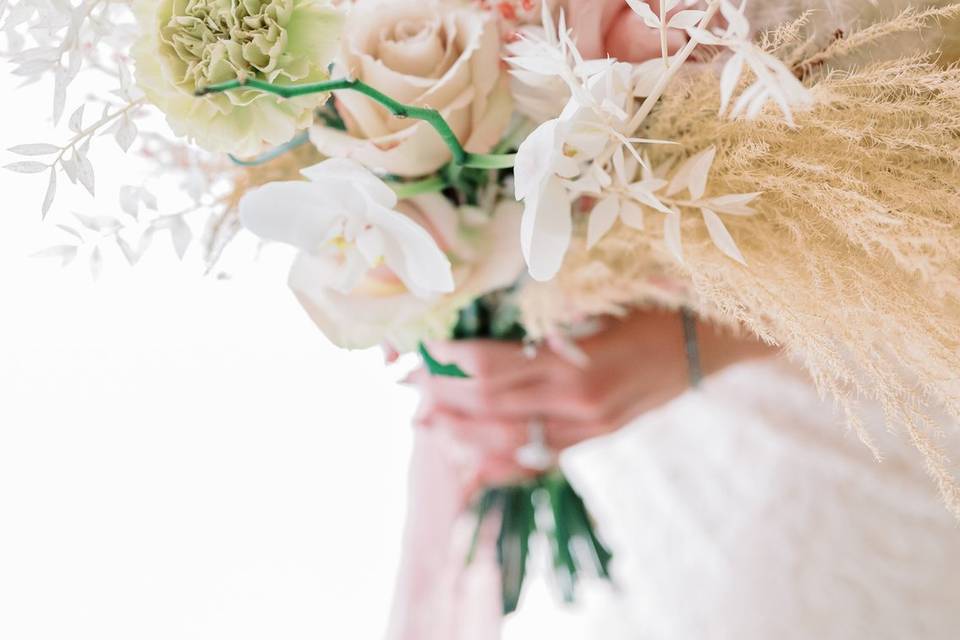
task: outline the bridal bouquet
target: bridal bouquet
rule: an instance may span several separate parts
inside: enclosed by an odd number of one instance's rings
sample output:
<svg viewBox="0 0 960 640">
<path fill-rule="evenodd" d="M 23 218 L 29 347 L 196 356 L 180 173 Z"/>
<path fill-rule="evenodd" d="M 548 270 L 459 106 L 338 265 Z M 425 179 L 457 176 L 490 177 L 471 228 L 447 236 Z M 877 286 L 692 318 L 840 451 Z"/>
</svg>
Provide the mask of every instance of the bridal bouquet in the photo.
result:
<svg viewBox="0 0 960 640">
<path fill-rule="evenodd" d="M 54 122 L 65 114 L 71 84 L 81 73 L 105 76 L 114 87 L 79 104 L 67 119 L 70 133 L 64 144 L 24 143 L 10 149 L 24 158 L 7 169 L 47 175 L 40 210 L 45 218 L 55 207 L 58 180 L 63 178 L 95 191 L 90 146 L 110 137 L 125 150 L 137 149 L 166 172 L 179 172 L 195 206 L 161 213 L 155 196 L 143 185 L 124 186 L 117 216 L 77 215 L 56 225 L 72 239 L 42 253 L 69 262 L 83 254 L 96 271 L 110 246 L 134 264 L 159 233 L 167 233 L 181 256 L 195 240 L 186 218 L 205 218 L 203 249 L 211 269 L 239 230 L 298 248 L 288 284 L 323 333 L 342 348 L 364 348 L 384 343 L 397 352 L 419 352 L 433 375 L 470 376 L 455 362 L 437 362 L 426 345 L 431 340 L 470 337 L 564 343 L 591 319 L 641 305 L 679 306 L 782 346 L 803 361 L 822 390 L 835 396 L 866 443 L 870 436 L 857 422 L 856 400 L 863 396 L 880 400 L 892 427 L 903 428 L 921 451 L 949 506 L 960 516 L 960 490 L 928 417 L 938 407 L 960 418 L 960 189 L 960 69 L 941 54 L 944 27 L 960 17 L 960 5 L 940 2 L 902 10 L 851 32 L 819 33 L 801 15 L 762 35 L 750 26 L 743 1 L 626 0 L 624 7 L 660 35 L 660 55 L 642 64 L 584 57 L 571 35 L 563 2 L 435 0 L 132 0 L 10 0 L 0 5 L 0 22 L 15 73 L 29 80 L 52 78 Z M 527 461 L 544 474 L 530 483 L 491 488 L 478 499 L 478 520 L 497 513 L 504 611 L 512 611 L 520 595 L 531 534 L 542 532 L 550 541 L 558 582 L 570 598 L 579 572 L 606 574 L 609 557 L 584 507 L 545 449 L 533 446 Z M 151 108 L 163 113 L 171 132 L 138 131 L 139 116 Z M 96 102 L 103 115 L 89 123 L 84 113 Z M 892 39 L 894 55 L 879 55 Z"/>
</svg>

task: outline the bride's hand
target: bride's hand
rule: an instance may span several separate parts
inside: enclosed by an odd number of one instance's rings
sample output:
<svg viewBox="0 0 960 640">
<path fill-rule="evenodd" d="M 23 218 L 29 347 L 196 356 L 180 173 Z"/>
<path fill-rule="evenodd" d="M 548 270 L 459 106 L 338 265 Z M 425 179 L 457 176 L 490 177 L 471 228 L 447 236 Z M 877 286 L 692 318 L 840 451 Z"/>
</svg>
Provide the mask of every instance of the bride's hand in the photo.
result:
<svg viewBox="0 0 960 640">
<path fill-rule="evenodd" d="M 585 59 L 602 59 L 609 56 L 625 62 L 639 63 L 662 55 L 659 30 L 647 26 L 639 15 L 623 0 L 568 0 L 566 9 L 568 13 L 567 20 L 576 40 L 578 50 Z M 687 42 L 686 32 L 672 28 L 668 33 L 668 52 L 672 55 Z M 646 0 L 652 11 L 659 16 L 660 0 Z M 685 4 L 681 3 L 669 12 L 669 16 L 684 8 Z"/>
<path fill-rule="evenodd" d="M 515 463 L 515 451 L 528 442 L 528 424 L 534 419 L 544 422 L 546 445 L 557 451 L 619 429 L 638 415 L 664 404 L 689 388 L 688 362 L 685 350 L 682 323 L 677 313 L 654 311 L 636 313 L 621 321 L 611 322 L 605 330 L 578 342 L 576 347 L 587 357 L 579 364 L 544 347 L 531 359 L 518 344 L 485 340 L 431 343 L 431 354 L 440 361 L 455 363 L 472 376 L 468 379 L 432 377 L 422 372 L 415 377 L 423 396 L 418 421 L 424 427 L 444 430 L 483 458 L 475 484 L 486 485 L 507 481 L 524 471 Z M 770 354 L 774 350 L 751 338 L 733 336 L 706 323 L 697 323 L 702 370 L 706 376 L 738 361 Z"/>
</svg>

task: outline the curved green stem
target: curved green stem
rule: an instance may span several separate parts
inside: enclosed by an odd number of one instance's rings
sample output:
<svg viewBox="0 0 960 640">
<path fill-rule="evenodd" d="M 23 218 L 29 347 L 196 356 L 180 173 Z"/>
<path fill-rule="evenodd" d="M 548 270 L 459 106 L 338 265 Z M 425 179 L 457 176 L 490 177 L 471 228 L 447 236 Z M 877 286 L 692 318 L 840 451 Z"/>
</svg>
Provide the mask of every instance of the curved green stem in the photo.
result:
<svg viewBox="0 0 960 640">
<path fill-rule="evenodd" d="M 384 106 L 397 118 L 411 118 L 425 121 L 435 129 L 452 152 L 454 162 L 459 165 L 474 168 L 495 169 L 512 167 L 514 163 L 514 155 L 469 154 L 460 143 L 455 134 L 438 110 L 403 104 L 361 81 L 344 78 L 322 82 L 287 86 L 277 85 L 257 79 L 235 80 L 221 83 L 198 89 L 195 94 L 199 96 L 242 88 L 259 90 L 286 98 L 339 90 L 352 90 L 364 94 Z"/>
<path fill-rule="evenodd" d="M 441 191 L 449 185 L 446 180 L 438 175 L 433 177 L 411 182 L 388 182 L 388 184 L 395 193 L 399 199 L 403 199 L 426 193 L 433 193 Z"/>
<path fill-rule="evenodd" d="M 466 167 L 481 169 L 497 169 L 512 168 L 515 164 L 516 154 L 477 154 L 467 153 L 465 159 L 461 164 Z"/>
<path fill-rule="evenodd" d="M 288 142 L 251 159 L 247 160 L 239 158 L 230 153 L 229 156 L 232 162 L 237 165 L 247 167 L 259 166 L 271 161 L 292 150 L 308 142 L 309 138 L 308 132 L 302 132 Z"/>
</svg>

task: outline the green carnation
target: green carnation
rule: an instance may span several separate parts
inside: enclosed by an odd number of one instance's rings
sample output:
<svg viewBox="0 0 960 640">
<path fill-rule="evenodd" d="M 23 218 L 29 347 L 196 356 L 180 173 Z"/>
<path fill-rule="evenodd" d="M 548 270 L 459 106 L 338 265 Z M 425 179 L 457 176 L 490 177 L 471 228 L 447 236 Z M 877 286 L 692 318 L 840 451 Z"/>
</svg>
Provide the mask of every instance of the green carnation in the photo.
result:
<svg viewBox="0 0 960 640">
<path fill-rule="evenodd" d="M 328 80 L 328 67 L 338 48 L 344 15 L 327 0 L 137 0 L 136 9 L 142 32 L 133 50 L 137 71 L 137 81 L 149 100 L 164 112 L 176 134 L 187 136 L 211 151 L 253 156 L 267 146 L 280 145 L 311 124 L 314 109 L 327 99 L 327 94 L 315 94 L 287 100 L 257 91 L 235 91 L 196 97 L 195 90 L 222 81 L 256 78 L 277 84 L 296 84 Z"/>
</svg>

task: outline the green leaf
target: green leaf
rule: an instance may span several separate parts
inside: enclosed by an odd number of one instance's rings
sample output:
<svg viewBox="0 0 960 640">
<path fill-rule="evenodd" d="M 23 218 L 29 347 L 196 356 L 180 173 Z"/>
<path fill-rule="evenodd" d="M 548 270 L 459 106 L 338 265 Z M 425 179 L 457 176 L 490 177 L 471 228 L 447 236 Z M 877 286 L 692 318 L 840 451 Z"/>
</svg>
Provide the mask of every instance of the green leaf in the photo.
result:
<svg viewBox="0 0 960 640">
<path fill-rule="evenodd" d="M 430 354 L 424 343 L 419 343 L 419 352 L 423 359 L 431 375 L 465 379 L 470 377 L 460 367 L 453 363 L 445 364 L 439 362 Z"/>
<path fill-rule="evenodd" d="M 481 530 L 487 516 L 491 511 L 500 501 L 502 491 L 498 488 L 488 488 L 483 493 L 477 503 L 475 508 L 476 518 L 476 525 L 472 537 L 466 560 L 466 564 L 470 564 L 474 559 L 479 542 Z"/>
<path fill-rule="evenodd" d="M 454 339 L 468 339 L 480 337 L 485 337 L 484 318 L 486 314 L 485 305 L 482 298 L 474 300 L 460 311 L 458 315 L 458 320 L 453 332 Z"/>
<path fill-rule="evenodd" d="M 612 558 L 612 554 L 603 544 L 597 535 L 583 499 L 564 477 L 564 487 L 565 498 L 568 514 L 568 526 L 573 533 L 586 541 L 592 551 L 593 568 L 597 576 L 607 579 L 610 579 L 609 564 Z"/>
<path fill-rule="evenodd" d="M 526 572 L 526 567 L 529 551 L 529 539 L 533 529 L 531 488 L 526 485 L 514 485 L 504 489 L 503 517 L 497 543 L 497 557 L 501 572 L 502 600 L 503 615 L 507 615 L 515 611 L 519 603 Z"/>
<path fill-rule="evenodd" d="M 519 306 L 512 304 L 500 304 L 493 309 L 490 322 L 490 332 L 493 337 L 503 340 L 520 341 L 527 335 L 521 323 L 522 318 Z"/>
<path fill-rule="evenodd" d="M 554 527 L 551 542 L 555 579 L 565 602 L 573 602 L 575 598 L 575 588 L 577 580 L 577 569 L 570 546 L 571 541 L 568 520 L 567 510 L 565 506 L 564 485 L 569 485 L 563 476 L 549 476 L 543 481 L 549 497 Z"/>
</svg>

